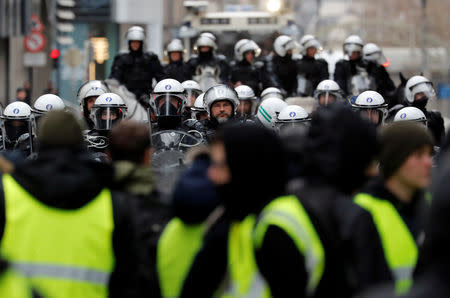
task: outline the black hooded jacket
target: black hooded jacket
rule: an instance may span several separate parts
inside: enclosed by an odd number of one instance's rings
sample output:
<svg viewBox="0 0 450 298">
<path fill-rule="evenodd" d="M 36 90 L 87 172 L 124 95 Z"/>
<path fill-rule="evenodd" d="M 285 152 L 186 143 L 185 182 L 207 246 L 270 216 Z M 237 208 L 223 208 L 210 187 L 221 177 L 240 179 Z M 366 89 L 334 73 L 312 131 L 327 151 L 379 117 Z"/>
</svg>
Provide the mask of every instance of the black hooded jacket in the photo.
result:
<svg viewBox="0 0 450 298">
<path fill-rule="evenodd" d="M 285 175 L 284 155 L 282 149 L 280 140 L 271 132 L 254 124 L 241 124 L 236 123 L 223 126 L 223 130 L 219 132 L 219 137 L 224 141 L 228 164 L 232 177 L 232 182 L 217 188 L 218 194 L 225 210 L 224 214 L 210 228 L 205 237 L 203 248 L 198 254 L 185 281 L 183 290 L 182 297 L 211 297 L 219 288 L 224 279 L 227 270 L 228 258 L 228 235 L 230 224 L 234 221 L 241 221 L 249 214 L 258 214 L 269 201 L 281 195 L 284 191 Z M 293 242 L 282 230 L 278 229 L 274 233 L 288 245 Z M 281 254 L 276 257 L 282 258 Z"/>
<path fill-rule="evenodd" d="M 92 201 L 104 187 L 108 187 L 113 178 L 111 167 L 103 163 L 94 162 L 86 153 L 79 150 L 65 149 L 48 149 L 40 152 L 36 160 L 28 161 L 17 166 L 12 177 L 37 200 L 49 207 L 66 210 L 72 210 L 80 208 Z M 136 231 L 132 213 L 124 197 L 112 193 L 112 200 L 114 225 L 113 238 L 113 246 L 115 258 L 115 267 L 109 281 L 109 297 L 139 297 L 139 288 L 136 274 L 139 262 L 137 255 Z M 5 224 L 5 205 L 4 194 L 2 185 L 0 204 L 0 236 L 3 236 Z"/>
<path fill-rule="evenodd" d="M 309 96 L 313 96 L 313 92 L 316 88 L 319 83 L 323 80 L 329 79 L 328 64 L 324 59 L 315 59 L 314 57 L 310 57 L 305 55 L 298 61 L 297 65 L 298 73 L 310 82 L 312 88 L 309 90 L 311 93 L 305 95 Z"/>
<path fill-rule="evenodd" d="M 345 106 L 339 104 L 335 104 L 324 108 L 320 108 L 313 116 L 306 144 L 303 165 L 305 176 L 304 186 L 292 190 L 300 199 L 315 225 L 325 250 L 326 262 L 329 266 L 325 270 L 321 285 L 324 286 L 324 292 L 317 292 L 324 297 L 334 296 L 332 291 L 339 292 L 339 297 L 348 297 L 351 293 L 383 280 L 384 270 L 371 270 L 379 262 L 384 262 L 383 253 L 378 235 L 370 214 L 352 201 L 352 194 L 358 189 L 362 187 L 366 180 L 364 172 L 378 151 L 376 132 L 375 127 Z"/>
<path fill-rule="evenodd" d="M 292 55 L 287 55 L 283 57 L 276 55 L 274 55 L 271 60 L 268 61 L 269 65 L 269 69 L 273 69 L 273 71 L 276 77 L 277 83 L 277 87 L 282 88 L 286 92 L 287 96 L 295 96 L 297 89 L 297 77 L 298 71 L 296 61 L 292 59 Z"/>
</svg>

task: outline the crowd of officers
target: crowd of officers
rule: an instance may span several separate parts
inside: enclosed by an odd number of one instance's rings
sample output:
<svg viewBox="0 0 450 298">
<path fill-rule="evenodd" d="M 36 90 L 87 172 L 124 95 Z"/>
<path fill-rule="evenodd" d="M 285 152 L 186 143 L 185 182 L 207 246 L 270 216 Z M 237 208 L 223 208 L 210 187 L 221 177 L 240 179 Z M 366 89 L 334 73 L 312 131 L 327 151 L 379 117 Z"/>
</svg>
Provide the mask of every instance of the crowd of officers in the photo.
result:
<svg viewBox="0 0 450 298">
<path fill-rule="evenodd" d="M 62 99 L 52 94 L 45 94 L 35 100 L 32 107 L 23 102 L 11 102 L 1 114 L 3 155 L 0 159 L 0 297 L 352 297 L 449 297 L 449 247 L 447 239 L 450 163 L 450 136 L 445 134 L 441 114 L 426 109 L 427 102 L 436 96 L 432 83 L 424 76 L 413 76 L 398 93 L 384 70 L 382 52 L 375 45 L 375 59 L 362 59 L 364 45 L 358 36 L 350 36 L 343 46 L 350 59 L 337 62 L 334 81 L 329 79 L 326 61 L 313 58 L 320 46 L 314 36 L 306 35 L 300 40 L 303 58 L 291 58 L 297 43 L 287 35 L 275 39 L 273 61 L 254 61 L 260 49 L 252 40 L 241 40 L 236 45 L 236 61 L 230 66 L 214 53 L 215 38 L 210 32 L 200 35 L 197 45 L 199 54 L 183 64 L 178 40 L 168 44 L 170 63 L 163 68 L 155 55 L 143 52 L 143 29 L 132 26 L 128 34 L 129 52 L 116 55 L 111 76 L 129 89 L 148 111 L 148 121 L 127 120 L 127 105 L 120 95 L 110 92 L 107 81 L 87 81 L 78 91 L 81 112 L 73 113 Z M 172 191 L 169 204 L 156 190 L 157 178 L 152 171 L 152 134 L 156 132 L 184 131 L 199 140 L 184 159 L 186 167 Z M 210 67 L 218 66 L 217 82 L 207 88 L 200 86 L 208 68 L 199 67 L 205 60 Z M 301 100 L 309 96 L 314 97 L 314 108 L 309 112 Z M 359 90 L 373 80 L 373 89 Z M 158 81 L 152 90 L 152 79 Z M 295 72 L 294 78 L 285 74 Z"/>
</svg>

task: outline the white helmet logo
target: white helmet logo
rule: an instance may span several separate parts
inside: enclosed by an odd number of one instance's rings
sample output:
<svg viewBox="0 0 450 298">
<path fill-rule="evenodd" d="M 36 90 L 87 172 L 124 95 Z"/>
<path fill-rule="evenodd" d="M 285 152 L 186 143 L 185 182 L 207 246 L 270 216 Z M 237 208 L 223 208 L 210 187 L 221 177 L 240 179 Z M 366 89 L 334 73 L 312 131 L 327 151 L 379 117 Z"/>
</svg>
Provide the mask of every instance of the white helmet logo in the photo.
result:
<svg viewBox="0 0 450 298">
<path fill-rule="evenodd" d="M 51 104 L 47 104 L 45 108 L 46 108 L 47 111 L 52 110 L 53 106 Z"/>
<path fill-rule="evenodd" d="M 374 100 L 370 97 L 369 97 L 365 100 L 369 103 L 372 103 L 373 101 Z"/>
<path fill-rule="evenodd" d="M 290 111 L 289 116 L 293 118 L 294 116 L 295 118 L 296 114 L 295 112 L 291 112 Z"/>
<path fill-rule="evenodd" d="M 169 90 L 173 87 L 170 85 L 166 85 L 165 88 L 165 90 Z"/>
<path fill-rule="evenodd" d="M 20 110 L 17 108 L 16 107 L 13 111 L 14 114 L 19 114 Z"/>
<path fill-rule="evenodd" d="M 405 119 L 407 115 L 405 114 L 407 113 L 402 113 L 400 116 L 401 119 Z"/>
<path fill-rule="evenodd" d="M 330 86 L 329 85 L 325 85 L 324 88 L 326 90 L 330 89 Z"/>
<path fill-rule="evenodd" d="M 105 100 L 105 101 L 110 102 L 112 101 L 112 97 L 107 97 Z"/>
</svg>

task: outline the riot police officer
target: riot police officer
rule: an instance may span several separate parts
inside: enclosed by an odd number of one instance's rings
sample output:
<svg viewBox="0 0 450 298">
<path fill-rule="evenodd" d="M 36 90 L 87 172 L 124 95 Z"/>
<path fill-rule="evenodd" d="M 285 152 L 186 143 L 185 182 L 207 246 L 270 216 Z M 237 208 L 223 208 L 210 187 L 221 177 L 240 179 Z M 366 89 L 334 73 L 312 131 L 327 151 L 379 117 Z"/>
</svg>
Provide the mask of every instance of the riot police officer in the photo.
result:
<svg viewBox="0 0 450 298">
<path fill-rule="evenodd" d="M 125 85 L 128 90 L 135 94 L 136 98 L 145 106 L 148 98 L 148 94 L 152 91 L 152 81 L 154 78 L 157 82 L 165 77 L 164 71 L 161 65 L 157 55 L 151 52 L 144 52 L 144 41 L 145 37 L 144 28 L 137 26 L 132 26 L 127 33 L 127 40 L 129 51 L 125 53 L 120 53 L 115 57 L 111 72 L 110 78 L 115 79 L 121 84 Z"/>
<path fill-rule="evenodd" d="M 183 60 L 183 55 L 185 51 L 184 47 L 180 39 L 173 39 L 167 46 L 166 50 L 166 54 L 169 60 L 169 63 L 163 67 L 168 78 L 171 78 L 181 82 L 188 80 L 191 80 L 192 76 L 187 66 Z"/>
<path fill-rule="evenodd" d="M 194 80 L 198 82 L 204 91 L 218 83 L 227 83 L 229 79 L 229 66 L 226 60 L 225 56 L 215 54 L 215 50 L 217 49 L 216 38 L 214 35 L 208 32 L 203 32 L 198 38 L 195 45 L 195 49 L 198 54 L 191 57 L 187 63 L 191 74 Z"/>
<path fill-rule="evenodd" d="M 234 48 L 235 58 L 231 65 L 231 75 L 230 80 L 233 86 L 237 87 L 240 85 L 248 85 L 258 96 L 262 90 L 268 87 L 275 86 L 275 81 L 271 74 L 267 70 L 263 61 L 255 61 L 260 54 L 261 50 L 257 44 L 253 40 L 245 39 L 241 39 L 236 44 Z"/>
<path fill-rule="evenodd" d="M 96 80 L 92 80 L 84 83 L 79 89 L 77 95 L 77 99 L 80 105 L 83 116 L 89 129 L 93 129 L 94 125 L 90 117 L 91 109 L 95 102 L 98 97 L 102 94 L 110 92 L 108 88 L 102 81 Z"/>
<path fill-rule="evenodd" d="M 297 62 L 298 72 L 298 94 L 304 96 L 313 96 L 313 93 L 319 83 L 324 80 L 329 78 L 328 63 L 323 59 L 316 59 L 315 56 L 321 48 L 320 44 L 314 36 L 310 35 L 304 35 L 300 41 L 300 43 L 302 58 Z"/>
</svg>

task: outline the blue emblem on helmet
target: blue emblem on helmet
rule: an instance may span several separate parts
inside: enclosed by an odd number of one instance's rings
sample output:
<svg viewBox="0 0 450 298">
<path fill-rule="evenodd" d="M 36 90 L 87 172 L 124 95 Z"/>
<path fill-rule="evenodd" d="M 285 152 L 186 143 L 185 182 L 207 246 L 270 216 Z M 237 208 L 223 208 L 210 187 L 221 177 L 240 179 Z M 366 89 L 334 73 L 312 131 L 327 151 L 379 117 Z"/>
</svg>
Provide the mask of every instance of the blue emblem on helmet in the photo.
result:
<svg viewBox="0 0 450 298">
<path fill-rule="evenodd" d="M 90 89 L 95 91 L 99 89 L 99 87 L 93 87 Z"/>
<path fill-rule="evenodd" d="M 400 116 L 401 119 L 405 119 L 407 115 L 406 113 L 402 113 Z"/>
<path fill-rule="evenodd" d="M 48 111 L 53 109 L 53 107 L 51 104 L 47 104 L 45 108 L 46 108 L 47 112 Z"/>
<path fill-rule="evenodd" d="M 18 108 L 14 108 L 16 109 L 13 109 L 13 113 L 15 114 L 19 114 L 20 110 Z"/>
<path fill-rule="evenodd" d="M 296 113 L 292 111 L 292 112 L 289 113 L 289 116 L 293 118 L 294 117 L 296 116 Z"/>
<path fill-rule="evenodd" d="M 169 85 L 165 85 L 165 90 L 169 90 L 173 87 L 172 86 L 168 84 Z"/>
<path fill-rule="evenodd" d="M 107 102 L 111 102 L 112 101 L 112 97 L 108 97 L 104 100 Z"/>
<path fill-rule="evenodd" d="M 324 88 L 326 90 L 330 89 L 330 86 L 329 85 L 325 85 Z"/>
<path fill-rule="evenodd" d="M 374 100 L 370 97 L 369 97 L 365 100 L 369 103 L 372 103 L 373 101 Z"/>
</svg>

